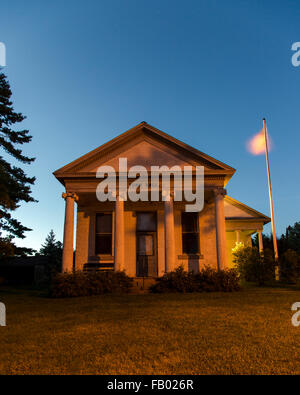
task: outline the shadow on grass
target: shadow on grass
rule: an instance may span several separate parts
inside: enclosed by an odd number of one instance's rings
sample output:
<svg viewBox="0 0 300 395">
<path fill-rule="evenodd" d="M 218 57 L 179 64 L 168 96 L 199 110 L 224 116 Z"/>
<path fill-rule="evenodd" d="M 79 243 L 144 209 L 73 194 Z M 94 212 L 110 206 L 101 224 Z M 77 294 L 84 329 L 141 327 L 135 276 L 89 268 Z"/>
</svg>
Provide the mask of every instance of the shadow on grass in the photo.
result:
<svg viewBox="0 0 300 395">
<path fill-rule="evenodd" d="M 151 300 L 153 296 L 159 296 L 163 299 L 167 295 L 169 299 L 173 297 L 176 301 L 179 295 L 188 295 L 193 296 L 204 294 L 213 296 L 214 295 L 221 295 L 225 293 L 221 292 L 211 292 L 173 293 L 167 293 L 155 294 L 150 292 L 145 294 L 121 293 L 106 294 L 102 295 L 84 296 L 69 298 L 52 298 L 49 294 L 49 288 L 45 287 L 39 287 L 32 285 L 0 285 L 0 299 L 2 295 L 27 296 L 33 298 L 40 298 L 52 300 L 65 299 L 87 299 L 91 297 L 108 296 L 114 296 L 118 298 L 118 296 L 128 296 L 142 300 L 143 299 L 151 297 Z M 288 284 L 280 282 L 272 281 L 274 282 L 268 282 L 263 285 L 259 286 L 253 282 L 242 282 L 240 291 L 238 293 L 246 292 L 252 290 L 262 290 L 267 289 L 274 290 L 278 289 L 293 291 L 300 291 L 300 283 L 294 284 Z M 230 292 L 224 294 L 232 294 Z"/>
<path fill-rule="evenodd" d="M 285 283 L 278 281 L 278 282 L 274 280 L 275 281 L 266 282 L 266 283 L 262 285 L 258 285 L 257 283 L 251 282 L 242 282 L 241 286 L 243 290 L 244 289 L 258 288 L 259 289 L 283 289 L 295 291 L 300 291 L 300 282 L 291 284 Z"/>
<path fill-rule="evenodd" d="M 25 295 L 33 297 L 42 297 L 44 298 L 49 297 L 49 292 L 47 288 L 40 288 L 33 285 L 1 285 L 0 288 L 0 296 L 1 294 L 18 295 Z"/>
</svg>

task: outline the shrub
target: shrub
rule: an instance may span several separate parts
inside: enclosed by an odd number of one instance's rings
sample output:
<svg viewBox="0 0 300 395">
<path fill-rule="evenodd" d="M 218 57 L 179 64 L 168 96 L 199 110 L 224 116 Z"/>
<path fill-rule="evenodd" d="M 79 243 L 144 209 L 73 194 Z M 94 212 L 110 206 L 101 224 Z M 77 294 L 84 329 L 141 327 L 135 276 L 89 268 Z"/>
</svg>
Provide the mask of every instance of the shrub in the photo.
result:
<svg viewBox="0 0 300 395">
<path fill-rule="evenodd" d="M 287 283 L 296 283 L 299 277 L 300 259 L 300 258 L 296 251 L 290 249 L 281 255 L 279 263 L 280 271 L 280 280 Z"/>
<path fill-rule="evenodd" d="M 233 253 L 234 258 L 233 260 L 240 275 L 240 277 L 246 281 L 259 283 L 257 285 L 262 285 L 266 282 L 274 279 L 275 268 L 275 264 L 272 251 L 266 248 L 262 257 L 261 255 L 256 247 L 243 247 L 236 249 Z"/>
<path fill-rule="evenodd" d="M 149 288 L 152 293 L 166 293 L 179 292 L 183 293 L 196 292 L 210 292 L 217 291 L 230 292 L 239 290 L 239 280 L 237 271 L 234 269 L 230 269 L 218 271 L 207 267 L 203 269 L 198 273 L 184 271 L 183 267 L 179 266 L 176 270 L 166 274 L 163 276 L 156 279 L 156 283 Z"/>
<path fill-rule="evenodd" d="M 179 266 L 176 270 L 165 274 L 165 275 L 156 279 L 156 283 L 150 287 L 150 291 L 154 293 L 173 292 L 179 292 L 183 293 L 188 292 L 193 292 L 194 288 L 195 288 L 194 277 L 191 273 L 185 272 L 182 266 Z"/>
<path fill-rule="evenodd" d="M 227 292 L 238 291 L 240 288 L 240 284 L 239 277 L 238 273 L 236 269 L 227 269 L 218 271 L 209 267 L 206 267 L 196 274 L 195 273 L 195 277 L 197 285 L 197 291 L 214 292 L 214 291 Z"/>
<path fill-rule="evenodd" d="M 272 250 L 268 248 L 266 248 L 265 250 L 264 248 L 264 253 L 262 261 L 263 265 L 262 274 L 262 279 L 263 283 L 267 281 L 271 281 L 275 280 L 275 263 L 274 254 Z"/>
<path fill-rule="evenodd" d="M 126 272 L 110 272 L 106 271 L 86 272 L 79 271 L 74 273 L 68 273 L 58 274 L 53 278 L 50 290 L 50 296 L 54 298 L 58 298 L 82 296 L 96 295 L 108 293 L 129 293 L 133 280 L 124 273 Z"/>
</svg>

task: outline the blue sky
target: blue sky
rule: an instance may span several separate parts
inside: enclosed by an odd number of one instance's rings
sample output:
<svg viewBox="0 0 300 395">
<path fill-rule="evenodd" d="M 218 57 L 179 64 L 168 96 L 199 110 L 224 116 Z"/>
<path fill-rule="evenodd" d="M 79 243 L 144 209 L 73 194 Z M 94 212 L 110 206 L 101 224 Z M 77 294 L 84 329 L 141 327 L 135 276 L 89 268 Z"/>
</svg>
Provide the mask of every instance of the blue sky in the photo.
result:
<svg viewBox="0 0 300 395">
<path fill-rule="evenodd" d="M 239 0 L 215 1 L 134 0 L 84 1 L 12 1 L 1 4 L 0 23 L 0 41 L 5 43 L 7 51 L 7 65 L 4 70 L 12 86 L 15 109 L 28 116 L 24 124 L 33 136 L 33 141 L 25 149 L 26 153 L 37 158 L 34 164 L 26 168 L 27 173 L 38 177 L 32 193 L 39 203 L 23 204 L 15 216 L 34 230 L 17 244 L 39 248 L 51 228 L 62 241 L 64 213 L 63 186 L 52 176 L 53 171 L 100 145 L 140 122 L 145 121 L 237 169 L 236 173 L 227 186 L 228 194 L 268 215 L 269 207 L 265 161 L 264 156 L 252 156 L 245 149 L 246 140 L 260 130 L 264 115 L 275 146 L 270 156 L 277 231 L 282 234 L 286 226 L 300 220 L 299 144 L 300 67 L 296 68 L 291 64 L 291 44 L 300 40 L 300 4 L 298 0 L 276 1 Z"/>
</svg>

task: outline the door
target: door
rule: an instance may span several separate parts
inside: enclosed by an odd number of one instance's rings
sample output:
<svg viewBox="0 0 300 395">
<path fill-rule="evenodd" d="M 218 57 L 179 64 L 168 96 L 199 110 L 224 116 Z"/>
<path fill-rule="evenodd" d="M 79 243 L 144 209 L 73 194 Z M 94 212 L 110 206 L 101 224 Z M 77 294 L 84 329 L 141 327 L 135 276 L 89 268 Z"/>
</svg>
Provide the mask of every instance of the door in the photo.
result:
<svg viewBox="0 0 300 395">
<path fill-rule="evenodd" d="M 137 213 L 137 230 L 136 234 L 137 244 L 137 268 L 136 273 L 137 277 L 156 277 L 158 273 L 157 252 L 157 243 L 156 220 L 156 212 L 152 212 L 148 213 Z"/>
</svg>

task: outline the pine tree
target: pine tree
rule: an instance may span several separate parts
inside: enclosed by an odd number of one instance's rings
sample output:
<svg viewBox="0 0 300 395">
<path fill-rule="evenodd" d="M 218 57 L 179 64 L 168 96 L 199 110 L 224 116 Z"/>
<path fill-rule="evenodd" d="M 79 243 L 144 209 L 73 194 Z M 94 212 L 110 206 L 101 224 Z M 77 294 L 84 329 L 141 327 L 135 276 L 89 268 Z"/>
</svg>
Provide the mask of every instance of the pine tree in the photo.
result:
<svg viewBox="0 0 300 395">
<path fill-rule="evenodd" d="M 60 271 L 61 268 L 62 256 L 63 247 L 61 242 L 60 241 L 56 241 L 56 237 L 53 230 L 52 229 L 46 238 L 45 242 L 41 247 L 39 253 L 39 255 L 41 255 L 45 256 L 49 258 L 48 263 L 48 269 L 52 274 L 58 271 Z"/>
<path fill-rule="evenodd" d="M 300 253 L 300 222 L 296 222 L 293 226 L 290 226 L 286 228 L 286 233 L 285 238 L 287 249 L 291 249 L 295 250 L 299 255 Z"/>
<path fill-rule="evenodd" d="M 31 187 L 34 183 L 36 177 L 28 177 L 22 169 L 10 163 L 0 155 L 0 238 L 3 243 L 8 242 L 12 242 L 13 237 L 21 238 L 25 237 L 24 232 L 32 230 L 23 225 L 16 219 L 12 217 L 11 213 L 19 207 L 21 202 L 34 202 L 35 200 L 31 195 Z M 5 158 L 12 157 L 12 160 L 26 164 L 31 164 L 36 158 L 30 158 L 25 156 L 19 146 L 31 142 L 31 137 L 28 130 L 14 130 L 17 124 L 23 121 L 26 117 L 20 113 L 14 112 L 13 104 L 11 100 L 12 93 L 8 82 L 5 75 L 0 72 L 0 146 L 5 154 Z M 4 230 L 6 233 L 6 237 L 1 237 Z"/>
<path fill-rule="evenodd" d="M 54 232 L 52 229 L 47 236 L 44 245 L 43 243 L 40 249 L 39 254 L 46 256 L 52 256 L 56 254 L 60 254 L 61 256 L 62 250 L 62 244 L 60 241 L 56 241 L 56 237 Z"/>
</svg>

